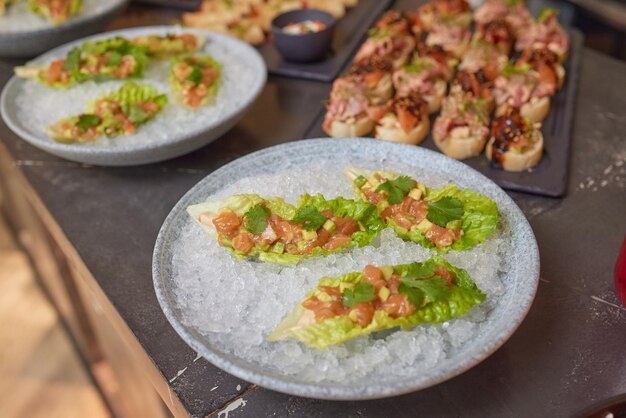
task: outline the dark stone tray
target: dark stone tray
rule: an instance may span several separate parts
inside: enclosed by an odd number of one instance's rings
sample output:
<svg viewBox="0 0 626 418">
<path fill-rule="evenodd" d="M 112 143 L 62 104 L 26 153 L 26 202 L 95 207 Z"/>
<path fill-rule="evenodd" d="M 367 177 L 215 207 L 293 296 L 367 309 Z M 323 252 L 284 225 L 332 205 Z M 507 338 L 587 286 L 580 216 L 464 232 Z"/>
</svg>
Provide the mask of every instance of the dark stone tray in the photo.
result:
<svg viewBox="0 0 626 418">
<path fill-rule="evenodd" d="M 271 40 L 258 48 L 267 65 L 269 74 L 322 81 L 332 81 L 340 72 L 357 47 L 360 46 L 363 36 L 381 14 L 388 9 L 393 0 L 359 0 L 358 5 L 346 11 L 346 15 L 337 22 L 330 55 L 326 60 L 313 63 L 296 63 L 284 61 Z"/>
<path fill-rule="evenodd" d="M 507 172 L 490 166 L 484 154 L 464 161 L 468 165 L 485 175 L 505 189 L 553 197 L 563 196 L 566 192 L 572 128 L 575 108 L 575 103 L 580 67 L 580 57 L 583 45 L 583 34 L 576 29 L 569 29 L 569 34 L 571 43 L 569 56 L 564 64 L 566 75 L 563 88 L 553 97 L 550 115 L 543 121 L 542 130 L 544 137 L 544 154 L 539 164 L 531 170 L 522 172 Z M 325 113 L 323 109 L 307 132 L 305 137 L 310 138 L 324 137 L 328 136 L 320 129 Z M 420 146 L 438 151 L 430 133 Z"/>
</svg>

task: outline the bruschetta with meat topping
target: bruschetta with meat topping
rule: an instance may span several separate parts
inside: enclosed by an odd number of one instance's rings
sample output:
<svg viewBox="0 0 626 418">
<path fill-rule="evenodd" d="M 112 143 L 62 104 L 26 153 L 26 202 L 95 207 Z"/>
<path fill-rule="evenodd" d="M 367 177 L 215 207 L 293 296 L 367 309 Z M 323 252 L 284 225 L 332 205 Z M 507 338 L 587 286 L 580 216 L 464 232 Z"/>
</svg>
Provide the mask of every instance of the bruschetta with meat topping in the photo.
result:
<svg viewBox="0 0 626 418">
<path fill-rule="evenodd" d="M 532 25 L 533 19 L 525 3 L 525 0 L 485 0 L 474 12 L 473 18 L 477 25 L 485 24 L 498 19 L 504 19 L 508 24 L 511 29 L 514 36 L 517 37 Z"/>
<path fill-rule="evenodd" d="M 428 133 L 430 126 L 426 102 L 416 93 L 412 93 L 403 97 L 397 97 L 389 101 L 382 117 L 376 121 L 374 133 L 375 138 L 390 141 L 416 145 L 422 142 Z"/>
<path fill-rule="evenodd" d="M 170 72 L 170 83 L 172 90 L 177 97 L 177 101 L 188 107 L 193 108 L 213 103 L 217 94 L 219 88 L 221 76 L 221 69 L 220 64 L 211 57 L 207 55 L 205 56 L 193 56 L 173 60 Z"/>
<path fill-rule="evenodd" d="M 489 116 L 481 99 L 473 98 L 457 93 L 446 97 L 441 114 L 435 120 L 432 133 L 434 142 L 438 148 L 448 156 L 459 160 L 480 155 L 487 141 L 489 133 Z"/>
<path fill-rule="evenodd" d="M 269 341 L 294 339 L 321 350 L 342 343 L 353 338 L 389 329 L 400 328 L 407 331 L 420 324 L 444 322 L 462 316 L 474 306 L 483 302 L 486 298 L 465 270 L 453 266 L 441 257 L 434 257 L 426 261 L 402 265 L 380 267 L 368 265 L 360 272 L 349 273 L 335 278 L 322 278 L 319 282 L 268 337 Z"/>
<path fill-rule="evenodd" d="M 565 76 L 565 71 L 563 67 L 559 62 L 557 54 L 553 51 L 547 48 L 540 49 L 534 49 L 525 51 L 516 61 L 516 67 L 522 67 L 528 64 L 537 74 L 539 81 L 553 87 L 555 91 L 561 88 L 563 84 Z"/>
<path fill-rule="evenodd" d="M 519 108 L 523 117 L 534 123 L 543 121 L 548 114 L 550 109 L 550 101 L 551 97 L 554 93 L 554 89 L 544 83 L 540 83 L 538 75 L 529 65 L 517 66 L 508 64 L 494 83 L 493 94 L 497 105 L 496 115 L 501 115 L 508 111 L 509 108 Z"/>
<path fill-rule="evenodd" d="M 28 0 L 28 8 L 31 12 L 42 15 L 55 25 L 58 25 L 63 23 L 81 11 L 83 0 Z"/>
<path fill-rule="evenodd" d="M 370 105 L 367 95 L 367 87 L 364 81 L 358 77 L 352 77 L 348 76 L 339 78 L 334 81 L 330 96 L 329 102 L 326 106 L 326 115 L 322 127 L 327 134 L 333 137 L 356 137 L 365 135 L 371 132 L 374 127 L 374 123 L 366 111 Z"/>
<path fill-rule="evenodd" d="M 48 135 L 57 142 L 65 143 L 86 142 L 94 140 L 103 135 L 110 137 L 121 135 L 132 135 L 140 125 L 145 124 L 161 111 L 167 102 L 167 96 L 158 92 L 155 88 L 147 84 L 138 85 L 133 82 L 127 82 L 118 90 L 102 97 L 89 104 L 86 112 L 79 115 L 63 119 L 48 128 Z"/>
<path fill-rule="evenodd" d="M 488 23 L 477 24 L 476 31 L 473 36 L 473 40 L 487 42 L 491 44 L 505 55 L 509 55 L 513 49 L 515 38 L 509 25 L 505 19 L 498 19 L 487 22 Z"/>
<path fill-rule="evenodd" d="M 415 57 L 411 62 L 394 71 L 392 78 L 397 96 L 406 96 L 412 93 L 417 93 L 425 100 L 428 106 L 428 113 L 434 113 L 440 109 L 442 100 L 446 93 L 447 85 L 442 72 L 441 67 L 428 58 Z"/>
<path fill-rule="evenodd" d="M 482 71 L 475 72 L 471 72 L 464 70 L 459 70 L 450 89 L 450 96 L 460 96 L 461 98 L 476 102 L 484 109 L 486 119 L 492 111 L 496 105 L 490 90 L 493 84 L 484 74 Z"/>
<path fill-rule="evenodd" d="M 462 58 L 469 46 L 471 38 L 471 32 L 468 25 L 467 27 L 464 22 L 452 21 L 447 21 L 445 22 L 438 22 L 434 24 L 431 30 L 428 34 L 425 41 L 428 46 L 438 45 L 458 58 Z"/>
<path fill-rule="evenodd" d="M 412 34 L 418 36 L 424 32 L 418 16 L 410 12 L 392 10 L 385 13 L 375 24 L 375 30 L 380 31 L 385 31 L 392 35 L 410 35 Z"/>
<path fill-rule="evenodd" d="M 446 81 L 450 81 L 453 78 L 455 69 L 459 63 L 459 59 L 438 45 L 433 45 L 429 46 L 422 42 L 417 45 L 414 56 L 425 61 L 429 61 L 436 67 L 438 67 L 443 77 Z"/>
<path fill-rule="evenodd" d="M 49 87 L 56 88 L 64 88 L 90 80 L 100 81 L 112 79 L 118 79 L 139 78 L 143 76 L 144 69 L 148 61 L 146 48 L 135 45 L 120 36 L 104 40 L 96 41 L 87 41 L 80 47 L 74 48 L 62 59 L 57 59 L 44 66 L 23 66 L 15 68 L 15 73 L 18 77 L 33 79 Z"/>
<path fill-rule="evenodd" d="M 558 21 L 558 9 L 544 9 L 541 13 L 536 21 L 525 31 L 520 34 L 515 45 L 516 50 L 521 51 L 536 49 L 547 48 L 556 53 L 561 63 L 566 59 L 569 49 L 569 38 L 566 32 Z"/>
<path fill-rule="evenodd" d="M 412 35 L 395 34 L 386 28 L 379 29 L 373 28 L 369 31 L 367 39 L 360 48 L 355 55 L 354 62 L 357 62 L 375 55 L 391 62 L 394 68 L 398 68 L 405 64 L 415 47 L 415 41 Z"/>
<path fill-rule="evenodd" d="M 205 38 L 192 33 L 183 33 L 181 34 L 151 35 L 137 37 L 131 41 L 135 44 L 147 48 L 148 55 L 160 58 L 192 54 L 202 48 L 205 42 Z"/>
<path fill-rule="evenodd" d="M 486 148 L 486 155 L 494 167 L 500 167 L 507 171 L 521 171 L 529 169 L 535 166 L 540 162 L 543 152 L 543 136 L 540 130 L 529 121 L 525 119 L 517 109 L 510 109 L 507 113 L 494 119 L 491 130 L 491 138 Z"/>
<path fill-rule="evenodd" d="M 393 68 L 390 62 L 376 55 L 374 55 L 353 64 L 349 72 L 350 76 L 360 79 L 365 84 L 366 90 L 366 96 L 371 104 L 376 105 L 386 103 L 393 95 L 393 88 L 391 72 Z"/>
<path fill-rule="evenodd" d="M 265 198 L 252 194 L 243 194 L 229 197 L 220 201 L 208 202 L 191 206 L 187 210 L 194 220 L 200 224 L 204 230 L 217 239 L 218 243 L 239 258 L 252 257 L 257 258 L 261 261 L 282 264 L 296 263 L 305 257 L 330 254 L 352 246 L 365 246 L 385 227 L 376 207 L 366 202 L 339 198 L 327 200 L 321 195 L 302 195 L 299 199 L 296 207 L 279 198 Z"/>
<path fill-rule="evenodd" d="M 442 21 L 457 19 L 466 22 L 466 26 L 469 26 L 471 19 L 471 14 L 469 4 L 466 0 L 432 0 L 418 8 L 417 14 L 424 27 L 427 31 L 431 31 L 436 24 Z"/>
<path fill-rule="evenodd" d="M 397 235 L 401 238 L 441 252 L 452 250 L 464 250 L 482 242 L 496 229 L 498 214 L 496 203 L 484 196 L 467 189 L 462 190 L 452 183 L 437 189 L 430 188 L 407 176 L 400 176 L 394 173 L 385 171 L 371 172 L 349 167 L 346 171 L 355 188 L 357 197 L 377 206 L 385 223 L 393 228 Z"/>
<path fill-rule="evenodd" d="M 459 64 L 459 71 L 465 71 L 471 73 L 476 73 L 477 77 L 481 77 L 492 84 L 508 63 L 508 57 L 496 48 L 490 43 L 482 41 L 473 41 L 470 47 Z"/>
</svg>

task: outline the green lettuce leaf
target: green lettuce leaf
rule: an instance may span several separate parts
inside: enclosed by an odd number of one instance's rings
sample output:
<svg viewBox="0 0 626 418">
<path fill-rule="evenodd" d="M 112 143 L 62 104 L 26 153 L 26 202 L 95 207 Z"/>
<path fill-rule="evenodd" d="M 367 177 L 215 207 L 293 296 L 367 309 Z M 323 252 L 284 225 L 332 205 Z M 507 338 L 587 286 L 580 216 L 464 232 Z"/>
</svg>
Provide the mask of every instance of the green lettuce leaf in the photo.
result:
<svg viewBox="0 0 626 418">
<path fill-rule="evenodd" d="M 206 202 L 188 207 L 187 211 L 202 227 L 205 231 L 217 239 L 217 233 L 212 224 L 203 223 L 199 221 L 201 215 L 211 217 L 217 215 L 221 209 L 228 208 L 236 214 L 242 216 L 256 205 L 261 204 L 268 208 L 272 213 L 290 221 L 294 219 L 301 208 L 312 206 L 321 211 L 328 209 L 338 216 L 351 218 L 358 222 L 362 230 L 355 232 L 352 236 L 352 242 L 333 250 L 327 250 L 320 248 L 315 248 L 311 254 L 295 255 L 284 252 L 280 253 L 274 252 L 269 248 L 264 250 L 256 247 L 249 252 L 244 254 L 236 252 L 228 242 L 223 241 L 222 245 L 238 258 L 257 257 L 259 261 L 286 265 L 296 263 L 304 258 L 312 256 L 325 256 L 340 251 L 345 248 L 356 245 L 361 246 L 367 245 L 385 226 L 378 214 L 376 207 L 366 202 L 340 198 L 327 200 L 320 194 L 314 196 L 306 195 L 301 196 L 296 207 L 277 197 L 263 198 L 255 194 L 239 194 L 218 201 Z"/>
<path fill-rule="evenodd" d="M 423 230 L 417 227 L 408 230 L 399 226 L 391 219 L 387 219 L 387 224 L 392 227 L 399 237 L 419 244 L 427 248 L 435 249 L 438 253 L 444 253 L 450 250 L 464 250 L 472 247 L 482 242 L 496 230 L 498 219 L 498 209 L 494 201 L 469 189 L 462 190 L 452 183 L 440 188 L 432 188 L 419 186 L 424 193 L 422 198 L 430 202 L 436 202 L 444 198 L 452 198 L 457 199 L 462 203 L 463 213 L 461 220 L 461 229 L 464 235 L 449 247 L 439 248 L 425 238 Z M 373 176 L 373 172 L 351 168 L 346 172 L 353 181 L 355 188 L 355 194 L 361 199 L 366 199 L 361 187 L 365 186 L 375 190 L 381 182 Z M 386 179 L 393 179 L 399 177 L 395 173 L 379 170 L 378 175 Z M 383 209 L 389 204 L 386 200 L 378 204 L 379 211 Z"/>
<path fill-rule="evenodd" d="M 455 285 L 446 288 L 446 292 L 433 292 L 430 298 L 422 298 L 422 304 L 410 316 L 399 318 L 393 318 L 383 311 L 376 311 L 372 321 L 367 327 L 362 327 L 352 321 L 347 315 L 338 316 L 316 323 L 313 312 L 303 307 L 302 302 L 321 293 L 320 286 L 351 288 L 360 283 L 363 278 L 362 274 L 357 272 L 349 273 L 336 278 L 322 278 L 317 287 L 313 289 L 279 325 L 268 338 L 269 342 L 287 339 L 293 339 L 298 340 L 318 349 L 324 349 L 330 346 L 336 345 L 356 337 L 366 335 L 380 331 L 399 327 L 404 330 L 409 330 L 420 324 L 431 324 L 438 323 L 462 316 L 475 305 L 483 302 L 486 296 L 478 288 L 465 270 L 452 266 L 442 258 L 437 256 L 423 263 L 415 263 L 404 265 L 393 266 L 393 273 L 404 276 L 417 265 L 422 265 L 430 263 L 442 266 L 455 274 Z"/>
</svg>

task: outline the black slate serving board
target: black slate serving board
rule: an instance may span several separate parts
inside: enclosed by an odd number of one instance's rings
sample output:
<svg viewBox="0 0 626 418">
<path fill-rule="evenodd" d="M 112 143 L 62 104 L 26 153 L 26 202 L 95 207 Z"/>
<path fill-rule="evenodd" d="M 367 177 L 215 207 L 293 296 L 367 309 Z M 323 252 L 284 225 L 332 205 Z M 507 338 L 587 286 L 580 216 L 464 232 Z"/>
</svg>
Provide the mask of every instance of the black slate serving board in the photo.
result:
<svg viewBox="0 0 626 418">
<path fill-rule="evenodd" d="M 262 45 L 258 49 L 267 64 L 269 74 L 322 81 L 332 81 L 339 73 L 361 43 L 364 34 L 372 26 L 374 22 L 383 12 L 389 8 L 393 0 L 359 0 L 356 6 L 347 10 L 345 16 L 337 21 L 332 46 L 332 51 L 327 59 L 313 63 L 294 63 L 283 60 L 271 40 Z"/>
<path fill-rule="evenodd" d="M 553 197 L 560 197 L 565 194 L 567 186 L 569 159 L 576 94 L 580 67 L 580 60 L 583 44 L 583 35 L 578 29 L 568 29 L 571 44 L 568 58 L 564 64 L 566 75 L 563 87 L 555 96 L 552 101 L 550 114 L 544 121 L 541 129 L 544 135 L 544 154 L 539 164 L 531 170 L 520 172 L 508 172 L 491 167 L 484 155 L 464 160 L 465 163 L 488 177 L 504 189 L 512 190 Z M 306 134 L 305 138 L 327 137 L 321 127 L 326 110 L 322 110 Z M 438 151 L 430 133 L 420 146 Z"/>
</svg>

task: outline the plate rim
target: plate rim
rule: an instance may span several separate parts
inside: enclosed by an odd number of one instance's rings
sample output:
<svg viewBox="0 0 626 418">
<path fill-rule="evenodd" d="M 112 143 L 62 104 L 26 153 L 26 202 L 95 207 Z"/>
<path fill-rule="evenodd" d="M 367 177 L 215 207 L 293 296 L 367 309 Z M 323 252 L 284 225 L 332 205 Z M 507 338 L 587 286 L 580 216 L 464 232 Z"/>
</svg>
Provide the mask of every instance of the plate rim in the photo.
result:
<svg viewBox="0 0 626 418">
<path fill-rule="evenodd" d="M 191 32 L 202 35 L 217 43 L 237 44 L 246 52 L 247 58 L 257 61 L 249 65 L 257 67 L 253 71 L 259 70 L 260 76 L 250 90 L 250 95 L 220 121 L 208 127 L 204 126 L 162 143 L 151 143 L 129 150 L 121 150 L 115 146 L 86 148 L 76 144 L 63 144 L 32 134 L 24 129 L 19 122 L 10 117 L 13 104 L 8 95 L 18 93 L 19 83 L 30 82 L 13 75 L 4 86 L 0 95 L 0 115 L 7 126 L 17 137 L 35 147 L 57 156 L 77 162 L 111 166 L 122 165 L 133 165 L 166 160 L 186 153 L 208 144 L 224 134 L 223 128 L 227 127 L 226 131 L 230 129 L 257 99 L 262 92 L 267 82 L 267 66 L 258 51 L 250 45 L 228 35 L 206 30 L 164 25 L 155 25 L 126 28 L 87 36 L 58 46 L 28 61 L 29 63 L 36 60 L 49 59 L 59 54 L 60 50 L 81 44 L 87 40 L 96 40 L 119 36 L 130 37 L 134 34 L 152 31 L 156 33 L 177 32 Z M 205 136 L 200 143 L 179 152 L 172 151 L 202 135 Z M 157 158 L 142 157 L 143 154 L 165 150 L 170 150 L 165 157 L 159 153 Z M 150 82 L 142 78 L 128 80 L 136 82 Z M 119 164 L 115 161 L 101 162 L 113 159 L 120 159 Z M 213 131 L 218 134 L 209 134 Z"/>
<path fill-rule="evenodd" d="M 458 161 L 431 150 L 404 144 L 386 143 L 386 146 L 403 147 L 414 152 L 420 152 L 431 158 L 446 160 L 457 170 L 464 170 L 472 172 L 480 178 L 505 200 L 511 209 L 511 214 L 520 221 L 518 225 L 531 236 L 529 254 L 533 273 L 529 283 L 529 293 L 518 300 L 520 307 L 518 317 L 514 320 L 493 340 L 486 344 L 477 356 L 468 355 L 454 367 L 430 380 L 419 382 L 418 378 L 412 377 L 403 380 L 417 382 L 398 389 L 385 390 L 386 383 L 376 385 L 376 393 L 357 394 L 347 386 L 336 382 L 326 384 L 293 382 L 286 379 L 287 375 L 277 377 L 263 374 L 264 367 L 253 364 L 232 354 L 211 350 L 189 332 L 187 327 L 180 322 L 168 304 L 168 299 L 162 286 L 166 278 L 161 275 L 161 268 L 166 251 L 164 245 L 172 232 L 171 227 L 179 215 L 185 216 L 187 201 L 216 173 L 228 170 L 230 166 L 258 158 L 271 153 L 279 152 L 287 148 L 333 141 L 352 140 L 361 141 L 365 147 L 369 143 L 381 143 L 382 141 L 370 138 L 312 138 L 284 143 L 265 148 L 233 160 L 210 173 L 194 185 L 181 197 L 168 214 L 159 231 L 153 251 L 152 268 L 153 283 L 158 302 L 168 321 L 184 342 L 215 366 L 236 377 L 268 389 L 291 395 L 318 399 L 348 401 L 378 399 L 396 396 L 425 389 L 448 380 L 461 374 L 480 363 L 496 351 L 512 336 L 522 323 L 531 308 L 537 292 L 540 274 L 540 257 L 536 238 L 528 220 L 519 207 L 507 193 L 490 179 L 474 169 Z M 498 327 L 489 331 L 487 335 L 496 332 Z"/>
</svg>

